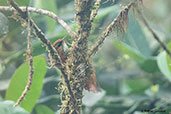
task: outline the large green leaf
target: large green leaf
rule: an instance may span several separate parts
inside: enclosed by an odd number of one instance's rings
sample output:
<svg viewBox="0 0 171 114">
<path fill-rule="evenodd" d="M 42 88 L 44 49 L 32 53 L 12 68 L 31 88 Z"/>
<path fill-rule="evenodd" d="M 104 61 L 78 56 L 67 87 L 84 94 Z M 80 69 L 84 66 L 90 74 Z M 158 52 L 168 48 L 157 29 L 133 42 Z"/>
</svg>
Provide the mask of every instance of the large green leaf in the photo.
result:
<svg viewBox="0 0 171 114">
<path fill-rule="evenodd" d="M 166 75 L 166 77 L 170 82 L 171 80 L 171 59 L 169 55 L 165 52 L 163 52 L 159 54 L 157 59 L 158 65 L 161 71 L 164 75 L 165 77 Z M 171 42 L 169 42 L 168 47 L 168 48 L 171 52 Z"/>
<path fill-rule="evenodd" d="M 128 45 L 118 40 L 115 40 L 114 42 L 114 46 L 118 49 L 124 53 L 129 55 L 131 57 L 136 61 L 140 63 L 143 63 L 145 61 L 145 57 L 141 55 L 141 53 L 136 50 Z"/>
<path fill-rule="evenodd" d="M 126 44 L 118 40 L 115 40 L 114 42 L 114 46 L 119 50 L 125 54 L 126 54 L 136 61 L 144 71 L 149 72 L 154 72 L 159 71 L 157 64 L 156 58 L 143 56 L 143 55 L 134 48 L 133 48 Z"/>
<path fill-rule="evenodd" d="M 152 53 L 148 42 L 143 31 L 142 30 L 140 25 L 139 24 L 134 18 L 133 13 L 132 15 L 130 11 L 129 14 L 129 20 L 128 27 L 127 31 L 125 35 L 125 40 L 127 44 L 136 49 L 143 55 L 148 57 L 151 56 Z"/>
<path fill-rule="evenodd" d="M 171 59 L 169 55 L 167 55 L 167 64 L 170 71 L 171 73 Z"/>
<path fill-rule="evenodd" d="M 54 114 L 53 110 L 52 110 L 46 106 L 44 105 L 39 105 L 41 104 L 37 105 L 35 109 L 37 114 Z"/>
<path fill-rule="evenodd" d="M 160 70 L 169 81 L 171 81 L 171 71 L 169 70 L 169 66 L 167 60 L 167 56 L 166 52 L 163 52 L 159 54 L 157 58 L 157 62 L 160 69 Z"/>
<path fill-rule="evenodd" d="M 30 2 L 30 0 L 14 0 L 15 2 L 21 6 L 28 6 Z M 8 0 L 0 0 L 0 5 L 3 6 L 7 6 L 8 5 L 8 1 L 7 3 Z"/>
<path fill-rule="evenodd" d="M 152 57 L 148 57 L 150 58 L 146 58 L 145 61 L 139 66 L 145 71 L 151 73 L 155 72 L 159 72 L 159 68 L 158 67 L 156 58 Z"/>
<path fill-rule="evenodd" d="M 171 58 L 167 53 L 167 61 L 168 67 L 171 73 Z M 171 40 L 168 45 L 168 47 L 171 53 Z"/>
<path fill-rule="evenodd" d="M 148 79 L 142 78 L 135 78 L 133 79 L 127 79 L 122 82 L 121 92 L 124 94 L 134 93 L 139 94 L 140 94 L 144 93 L 144 89 L 145 91 L 151 84 L 151 83 Z"/>
<path fill-rule="evenodd" d="M 120 8 L 116 5 L 113 6 L 111 6 L 101 9 L 99 9 L 97 16 L 96 16 L 94 21 L 97 22 L 98 22 L 105 18 L 110 12 L 114 11 L 116 12 L 113 12 L 115 16 L 116 16 L 119 11 L 118 9 Z"/>
<path fill-rule="evenodd" d="M 31 87 L 31 89 L 27 94 L 24 100 L 22 101 L 20 106 L 22 107 L 29 112 L 31 112 L 36 102 L 40 95 L 43 85 L 43 79 L 45 75 L 46 71 L 46 61 L 44 57 L 40 56 L 36 57 L 34 57 L 33 62 L 34 73 L 33 76 L 33 81 Z M 28 62 L 26 62 L 23 64 L 17 69 L 12 78 L 8 89 L 7 90 L 5 99 L 14 101 L 16 102 L 22 93 L 25 88 L 26 84 L 27 84 L 29 68 Z"/>
<path fill-rule="evenodd" d="M 1 102 L 0 103 L 0 114 L 29 114 L 29 113 L 19 106 L 18 106 L 14 108 L 13 105 L 16 104 L 12 101 L 3 101 Z"/>
<path fill-rule="evenodd" d="M 56 0 L 49 0 L 48 2 L 45 0 L 34 0 L 34 7 L 39 8 L 41 8 L 52 12 L 56 14 L 57 12 L 57 5 L 55 1 Z M 47 26 L 48 28 L 48 32 L 52 33 L 52 31 L 53 33 L 56 26 L 56 21 L 55 20 L 50 18 L 51 17 L 46 17 Z"/>
</svg>

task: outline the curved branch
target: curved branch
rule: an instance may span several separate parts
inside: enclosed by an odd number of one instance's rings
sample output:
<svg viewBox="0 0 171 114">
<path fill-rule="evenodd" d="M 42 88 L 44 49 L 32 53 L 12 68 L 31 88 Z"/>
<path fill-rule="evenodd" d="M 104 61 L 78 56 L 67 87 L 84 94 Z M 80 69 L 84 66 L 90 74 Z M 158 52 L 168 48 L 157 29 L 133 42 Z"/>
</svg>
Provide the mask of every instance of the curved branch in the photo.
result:
<svg viewBox="0 0 171 114">
<path fill-rule="evenodd" d="M 71 30 L 71 29 L 66 22 L 54 13 L 46 10 L 34 8 L 32 7 L 28 7 L 28 11 L 31 12 L 33 12 L 48 16 L 54 19 L 60 24 L 61 24 L 61 25 L 68 33 L 72 38 L 75 38 L 76 37 L 76 33 Z M 0 6 L 0 11 L 15 11 L 15 9 L 8 6 Z M 24 6 L 20 7 L 18 7 L 22 10 L 20 11 L 25 11 L 26 7 Z"/>
<path fill-rule="evenodd" d="M 23 100 L 27 94 L 27 93 L 31 88 L 33 77 L 34 72 L 33 65 L 32 49 L 31 44 L 31 30 L 30 23 L 29 14 L 27 10 L 28 19 L 27 26 L 28 35 L 27 33 L 27 50 L 26 54 L 27 58 L 29 61 L 29 70 L 28 81 L 26 86 L 22 94 L 19 98 L 14 106 L 15 107 L 19 105 Z"/>
</svg>

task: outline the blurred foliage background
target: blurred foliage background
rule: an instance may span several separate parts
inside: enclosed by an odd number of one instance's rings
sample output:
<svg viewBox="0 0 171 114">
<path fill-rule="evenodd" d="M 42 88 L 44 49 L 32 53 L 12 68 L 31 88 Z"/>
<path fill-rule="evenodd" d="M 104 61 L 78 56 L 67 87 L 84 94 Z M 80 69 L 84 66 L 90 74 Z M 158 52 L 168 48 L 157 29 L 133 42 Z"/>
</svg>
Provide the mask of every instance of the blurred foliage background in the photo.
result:
<svg viewBox="0 0 171 114">
<path fill-rule="evenodd" d="M 159 114 L 171 111 L 171 107 L 169 107 L 171 103 L 171 60 L 140 20 L 137 12 L 129 11 L 129 19 L 128 30 L 124 36 L 121 35 L 117 36 L 115 31 L 107 38 L 100 52 L 93 57 L 93 61 L 96 71 L 97 79 L 103 91 L 97 95 L 86 91 L 84 92 L 85 96 L 83 100 L 83 114 L 144 114 L 143 110 L 153 110 L 158 111 Z M 56 88 L 60 79 L 60 75 L 59 71 L 53 68 L 49 70 L 46 65 L 48 61 L 46 49 L 42 46 L 40 41 L 33 37 L 32 41 L 35 71 L 33 84 L 30 91 L 25 99 L 19 107 L 13 109 L 12 106 L 17 100 L 25 86 L 27 81 L 28 69 L 28 64 L 25 60 L 26 45 L 27 35 L 26 27 L 21 26 L 21 23 L 11 18 L 12 13 L 5 11 L 0 12 L 0 114 L 9 114 L 9 112 L 20 114 L 30 113 L 35 114 L 52 114 L 57 113 L 60 104 L 59 93 L 55 88 Z M 149 23 L 152 28 L 165 44 L 171 49 L 171 0 L 144 0 L 143 7 L 140 7 Z M 102 0 L 100 9 L 96 18 L 95 19 L 89 40 L 89 45 L 90 47 L 96 42 L 98 37 L 112 21 L 121 10 L 123 6 L 127 5 L 132 0 Z M 76 24 L 74 21 L 75 12 L 74 7 L 74 0 L 51 0 L 47 1 L 43 0 L 26 0 L 22 2 L 15 0 L 21 5 L 45 9 L 53 12 L 59 16 L 67 22 L 73 30 L 76 30 Z M 66 36 L 67 41 L 71 43 L 70 38 L 62 27 L 54 20 L 46 16 L 34 13 L 31 13 L 31 16 L 35 22 L 42 30 L 51 42 Z M 8 5 L 6 0 L 0 0 L 0 6 Z M 159 107 L 164 107 L 160 109 Z"/>
</svg>

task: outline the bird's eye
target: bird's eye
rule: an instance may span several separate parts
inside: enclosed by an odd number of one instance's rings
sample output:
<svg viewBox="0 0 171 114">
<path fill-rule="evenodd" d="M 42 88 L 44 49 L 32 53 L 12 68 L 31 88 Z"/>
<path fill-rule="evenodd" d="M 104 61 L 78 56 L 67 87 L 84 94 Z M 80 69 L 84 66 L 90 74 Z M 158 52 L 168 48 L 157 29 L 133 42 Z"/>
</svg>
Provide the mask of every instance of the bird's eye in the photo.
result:
<svg viewBox="0 0 171 114">
<path fill-rule="evenodd" d="M 62 42 L 59 42 L 57 46 L 58 47 L 60 47 L 62 44 Z"/>
</svg>

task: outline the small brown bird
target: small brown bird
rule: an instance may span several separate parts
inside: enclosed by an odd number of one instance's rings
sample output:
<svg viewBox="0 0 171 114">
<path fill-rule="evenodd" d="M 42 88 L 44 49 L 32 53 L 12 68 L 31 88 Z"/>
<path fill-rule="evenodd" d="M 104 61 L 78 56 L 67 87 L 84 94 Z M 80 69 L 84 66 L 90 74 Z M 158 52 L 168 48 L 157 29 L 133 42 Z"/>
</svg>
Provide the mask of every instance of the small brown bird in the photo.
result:
<svg viewBox="0 0 171 114">
<path fill-rule="evenodd" d="M 101 91 L 101 89 L 96 80 L 95 70 L 94 69 L 91 64 L 89 64 L 90 70 L 88 78 L 85 83 L 86 83 L 85 88 L 87 90 L 92 92 L 97 93 L 100 91 Z M 58 53 L 61 58 L 63 64 L 67 63 L 66 62 L 67 57 L 68 53 L 68 48 L 64 40 L 65 38 L 57 40 L 53 43 L 53 47 L 55 47 L 55 49 L 56 49 Z"/>
<path fill-rule="evenodd" d="M 60 57 L 61 57 L 62 63 L 65 63 L 67 58 L 67 53 L 65 49 L 64 48 L 65 43 L 64 38 L 62 39 L 56 40 L 53 44 L 53 48 L 54 46 L 57 51 Z"/>
</svg>

